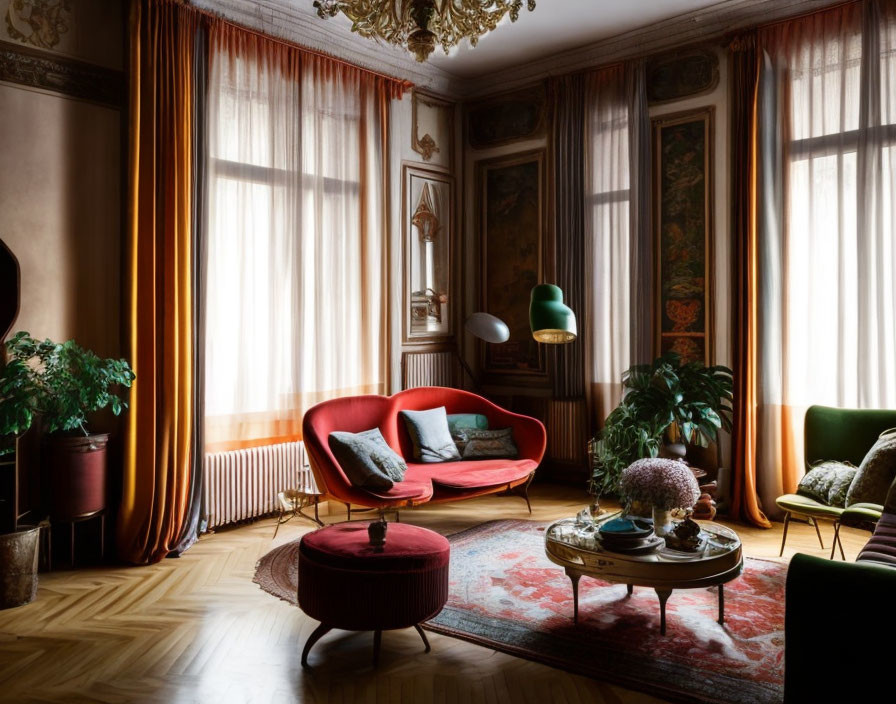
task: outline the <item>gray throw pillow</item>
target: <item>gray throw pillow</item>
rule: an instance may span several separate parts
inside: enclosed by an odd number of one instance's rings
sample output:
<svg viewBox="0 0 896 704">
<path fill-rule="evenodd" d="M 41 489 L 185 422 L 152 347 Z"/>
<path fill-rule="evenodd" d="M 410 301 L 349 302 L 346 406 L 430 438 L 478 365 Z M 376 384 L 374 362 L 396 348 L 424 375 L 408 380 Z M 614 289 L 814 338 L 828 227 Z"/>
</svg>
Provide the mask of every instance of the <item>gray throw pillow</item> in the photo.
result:
<svg viewBox="0 0 896 704">
<path fill-rule="evenodd" d="M 505 428 L 492 430 L 466 429 L 462 432 L 466 435 L 466 443 L 463 454 L 463 459 L 517 458 L 518 450 L 513 440 L 513 433 L 512 428 Z"/>
<path fill-rule="evenodd" d="M 352 485 L 368 489 L 388 490 L 397 482 L 402 481 L 407 467 L 403 459 L 389 447 L 378 428 L 356 434 L 339 431 L 330 433 L 328 440 L 333 453 Z"/>
<path fill-rule="evenodd" d="M 445 407 L 419 411 L 404 410 L 399 413 L 404 420 L 414 448 L 414 456 L 417 461 L 425 463 L 437 463 L 462 459 L 449 430 Z"/>
<path fill-rule="evenodd" d="M 835 461 L 824 461 L 811 468 L 800 481 L 797 489 L 797 493 L 827 505 L 841 508 L 845 506 L 847 492 L 855 477 L 857 469 L 849 463 L 843 463 Z"/>
<path fill-rule="evenodd" d="M 889 488 L 896 476 L 896 429 L 890 429 L 881 434 L 864 458 L 847 493 L 846 506 L 861 502 L 880 504 L 885 502 Z"/>
<path fill-rule="evenodd" d="M 470 429 L 488 429 L 488 420 L 486 416 L 482 414 L 468 413 L 460 414 L 448 414 L 447 419 L 451 435 L 460 454 L 462 455 L 467 441 L 463 430 Z"/>
</svg>

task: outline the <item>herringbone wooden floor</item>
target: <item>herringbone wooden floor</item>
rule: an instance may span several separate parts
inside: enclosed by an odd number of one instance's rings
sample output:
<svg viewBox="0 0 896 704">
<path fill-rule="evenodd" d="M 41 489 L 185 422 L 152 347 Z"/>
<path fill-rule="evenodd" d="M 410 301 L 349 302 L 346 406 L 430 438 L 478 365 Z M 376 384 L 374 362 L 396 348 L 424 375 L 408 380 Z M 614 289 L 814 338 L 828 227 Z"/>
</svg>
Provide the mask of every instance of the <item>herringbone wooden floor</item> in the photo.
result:
<svg viewBox="0 0 896 704">
<path fill-rule="evenodd" d="M 0 612 L 0 702 L 89 703 L 97 702 L 222 703 L 303 702 L 353 704 L 416 704 L 585 703 L 628 704 L 659 701 L 651 697 L 512 657 L 444 636 L 429 634 L 434 651 L 426 656 L 414 630 L 384 633 L 380 667 L 375 672 L 370 665 L 372 634 L 333 631 L 311 652 L 313 670 L 303 672 L 298 662 L 301 645 L 317 624 L 296 608 L 262 592 L 252 581 L 256 560 L 274 546 L 298 537 L 312 526 L 294 521 L 284 526 L 273 543 L 273 520 L 268 520 L 207 536 L 180 558 L 141 568 L 98 568 L 42 575 L 38 600 L 27 606 Z M 529 518 L 520 498 L 487 497 L 480 499 L 404 512 L 401 519 L 448 534 L 493 518 Z M 548 520 L 573 514 L 585 504 L 585 494 L 569 488 L 537 485 L 533 489 L 533 520 Z M 735 526 L 744 539 L 746 553 L 757 557 L 776 557 L 781 534 L 780 524 L 770 532 Z M 791 528 L 787 554 L 799 551 L 821 554 L 812 527 L 796 523 Z M 847 559 L 852 559 L 867 538 L 867 533 L 846 530 Z M 831 529 L 822 530 L 827 544 Z M 327 520 L 344 520 L 344 513 Z"/>
</svg>

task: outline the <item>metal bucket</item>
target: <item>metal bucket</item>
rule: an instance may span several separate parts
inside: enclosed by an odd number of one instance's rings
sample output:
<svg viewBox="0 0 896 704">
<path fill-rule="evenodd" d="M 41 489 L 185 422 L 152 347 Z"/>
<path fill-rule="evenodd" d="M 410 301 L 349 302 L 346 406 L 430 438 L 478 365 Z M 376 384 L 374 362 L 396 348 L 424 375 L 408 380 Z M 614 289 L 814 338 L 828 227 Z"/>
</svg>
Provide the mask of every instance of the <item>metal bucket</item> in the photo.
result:
<svg viewBox="0 0 896 704">
<path fill-rule="evenodd" d="M 0 609 L 12 608 L 30 603 L 36 597 L 38 582 L 38 561 L 40 528 L 33 526 L 22 526 L 16 532 L 0 534 Z"/>
</svg>

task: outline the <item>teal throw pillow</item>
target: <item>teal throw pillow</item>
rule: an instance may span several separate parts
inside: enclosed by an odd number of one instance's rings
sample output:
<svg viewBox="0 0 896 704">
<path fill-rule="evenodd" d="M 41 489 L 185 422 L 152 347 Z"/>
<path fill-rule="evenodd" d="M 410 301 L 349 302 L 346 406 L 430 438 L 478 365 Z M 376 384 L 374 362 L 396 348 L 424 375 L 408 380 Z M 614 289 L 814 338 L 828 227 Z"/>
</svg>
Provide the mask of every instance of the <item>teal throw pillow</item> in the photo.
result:
<svg viewBox="0 0 896 704">
<path fill-rule="evenodd" d="M 858 503 L 867 503 L 884 504 L 889 488 L 896 477 L 896 428 L 883 432 L 865 456 L 847 493 L 846 506 Z"/>
<path fill-rule="evenodd" d="M 403 459 L 389 447 L 378 428 L 356 434 L 339 431 L 330 433 L 328 440 L 333 453 L 352 485 L 367 489 L 390 490 L 394 484 L 403 480 L 407 467 Z"/>
<path fill-rule="evenodd" d="M 492 430 L 466 429 L 462 431 L 466 438 L 466 442 L 463 453 L 463 459 L 474 459 L 517 458 L 518 450 L 513 440 L 513 433 L 512 428 L 505 428 Z"/>
<path fill-rule="evenodd" d="M 463 432 L 467 429 L 488 429 L 488 420 L 486 416 L 482 414 L 470 413 L 464 413 L 460 414 L 448 414 L 447 419 L 451 435 L 460 454 L 463 455 L 464 448 L 466 444 L 466 436 Z"/>
<path fill-rule="evenodd" d="M 848 463 L 843 463 L 835 461 L 823 461 L 810 469 L 800 481 L 797 490 L 798 494 L 815 500 L 826 505 L 843 508 L 846 504 L 847 492 L 855 477 L 857 469 Z"/>
<path fill-rule="evenodd" d="M 437 463 L 462 459 L 450 434 L 445 406 L 433 409 L 418 411 L 404 410 L 400 412 L 405 423 L 414 448 L 414 456 L 417 461 L 424 463 Z"/>
</svg>

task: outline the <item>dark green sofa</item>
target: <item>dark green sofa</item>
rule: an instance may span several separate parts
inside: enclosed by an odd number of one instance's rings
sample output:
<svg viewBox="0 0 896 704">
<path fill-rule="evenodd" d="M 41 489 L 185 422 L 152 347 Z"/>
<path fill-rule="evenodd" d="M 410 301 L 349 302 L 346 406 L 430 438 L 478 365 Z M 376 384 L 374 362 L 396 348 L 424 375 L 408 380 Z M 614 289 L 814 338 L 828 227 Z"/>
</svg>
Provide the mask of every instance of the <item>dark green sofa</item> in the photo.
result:
<svg viewBox="0 0 896 704">
<path fill-rule="evenodd" d="M 850 463 L 858 467 L 867 453 L 883 431 L 896 427 L 896 410 L 846 409 L 814 405 L 807 410 L 804 425 L 806 470 L 823 460 L 833 460 Z M 882 504 L 854 504 L 847 509 L 829 506 L 798 494 L 786 494 L 776 499 L 777 506 L 785 512 L 785 522 L 780 554 L 783 554 L 790 520 L 792 516 L 807 518 L 814 523 L 821 543 L 818 520 L 829 521 L 834 524 L 835 532 L 831 555 L 839 544 L 839 529 L 841 524 L 872 530 L 883 510 Z"/>
<path fill-rule="evenodd" d="M 871 538 L 854 563 L 837 562 L 802 554 L 795 555 L 789 566 L 786 585 L 785 650 L 785 699 L 786 703 L 893 701 L 896 695 L 892 638 L 896 630 L 896 611 L 891 607 L 896 593 L 896 480 L 887 496 L 880 519 Z"/>
</svg>

